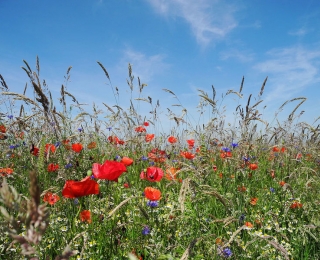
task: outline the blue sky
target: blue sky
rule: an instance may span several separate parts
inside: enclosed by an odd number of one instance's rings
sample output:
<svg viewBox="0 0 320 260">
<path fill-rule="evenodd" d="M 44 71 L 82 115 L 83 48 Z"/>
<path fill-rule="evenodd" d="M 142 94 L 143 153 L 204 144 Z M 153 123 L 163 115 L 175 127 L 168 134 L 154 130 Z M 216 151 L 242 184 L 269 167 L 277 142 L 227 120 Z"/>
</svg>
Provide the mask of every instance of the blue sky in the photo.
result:
<svg viewBox="0 0 320 260">
<path fill-rule="evenodd" d="M 72 66 L 70 82 L 67 87 L 69 92 L 75 95 L 81 103 L 88 103 L 91 107 L 93 102 L 103 109 L 102 101 L 111 106 L 116 104 L 107 79 L 96 61 L 101 61 L 109 73 L 113 86 L 119 89 L 121 106 L 128 107 L 129 88 L 126 82 L 128 75 L 128 63 L 132 64 L 133 74 L 148 85 L 142 92 L 142 97 L 151 96 L 155 102 L 159 98 L 161 109 L 166 115 L 167 107 L 181 115 L 181 107 L 171 107 L 178 102 L 172 96 L 161 89 L 165 88 L 173 91 L 190 114 L 197 121 L 198 89 L 202 89 L 212 95 L 211 85 L 216 87 L 218 104 L 227 108 L 225 113 L 227 120 L 233 117 L 235 104 L 246 104 L 249 94 L 253 94 L 252 105 L 256 102 L 263 81 L 268 76 L 260 112 L 264 120 L 272 121 L 275 113 L 284 102 L 296 97 L 304 96 L 308 100 L 298 109 L 297 114 L 304 110 L 301 120 L 312 124 L 319 115 L 320 87 L 320 1 L 271 0 L 267 1 L 177 0 L 82 0 L 56 1 L 24 0 L 8 1 L 0 0 L 0 72 L 6 81 L 11 91 L 21 93 L 28 79 L 21 67 L 25 59 L 34 70 L 36 57 L 39 56 L 41 69 L 40 76 L 45 79 L 56 100 L 59 96 L 61 85 L 68 67 Z M 243 75 L 245 77 L 242 100 L 235 95 L 221 96 L 231 89 L 238 91 Z M 292 102 L 278 115 L 279 119 L 285 119 L 297 103 Z M 134 97 L 138 97 L 138 85 L 135 81 Z M 141 108 L 148 110 L 143 104 Z"/>
</svg>

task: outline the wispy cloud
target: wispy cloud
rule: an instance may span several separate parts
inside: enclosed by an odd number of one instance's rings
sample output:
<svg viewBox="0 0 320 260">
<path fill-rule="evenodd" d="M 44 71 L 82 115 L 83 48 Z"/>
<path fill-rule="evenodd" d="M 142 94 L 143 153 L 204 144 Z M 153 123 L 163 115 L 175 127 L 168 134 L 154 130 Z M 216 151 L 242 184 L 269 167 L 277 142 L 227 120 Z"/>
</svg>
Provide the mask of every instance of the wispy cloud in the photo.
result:
<svg viewBox="0 0 320 260">
<path fill-rule="evenodd" d="M 268 81 L 270 84 L 272 89 L 267 97 L 267 101 L 276 100 L 288 99 L 312 86 L 320 81 L 319 73 L 320 53 L 320 48 L 312 50 L 300 46 L 289 47 L 291 48 L 276 49 L 272 50 L 267 53 L 268 59 L 255 65 L 255 69 L 270 77 Z"/>
<path fill-rule="evenodd" d="M 246 51 L 240 51 L 236 49 L 232 49 L 230 50 L 224 51 L 220 53 L 220 58 L 223 60 L 231 59 L 235 59 L 239 61 L 244 63 L 253 61 L 254 57 L 254 54 L 250 52 Z"/>
<path fill-rule="evenodd" d="M 218 0 L 196 0 L 198 1 L 190 0 L 146 0 L 152 5 L 154 9 L 162 15 L 166 16 L 181 17 L 190 25 L 192 31 L 195 36 L 198 43 L 204 46 L 222 39 L 235 28 L 237 27 L 237 22 L 234 16 L 236 10 L 235 6 L 226 4 L 225 2 Z"/>
<path fill-rule="evenodd" d="M 148 56 L 147 54 L 134 50 L 130 49 L 126 49 L 120 63 L 121 68 L 126 68 L 130 62 L 133 68 L 133 74 L 138 76 L 144 82 L 150 82 L 155 76 L 160 74 L 171 66 L 163 60 L 165 60 L 165 55 L 161 54 L 157 54 Z"/>
<path fill-rule="evenodd" d="M 303 36 L 310 32 L 312 30 L 304 28 L 299 28 L 301 29 L 293 30 L 289 31 L 288 34 L 294 36 Z"/>
</svg>

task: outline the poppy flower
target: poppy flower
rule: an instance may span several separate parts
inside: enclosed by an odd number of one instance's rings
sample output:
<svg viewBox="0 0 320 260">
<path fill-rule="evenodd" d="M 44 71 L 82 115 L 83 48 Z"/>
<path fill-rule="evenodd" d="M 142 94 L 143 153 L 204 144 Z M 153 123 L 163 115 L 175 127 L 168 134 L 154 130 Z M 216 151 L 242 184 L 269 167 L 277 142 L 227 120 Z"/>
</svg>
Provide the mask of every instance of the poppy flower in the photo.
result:
<svg viewBox="0 0 320 260">
<path fill-rule="evenodd" d="M 255 198 L 251 198 L 250 203 L 252 205 L 256 205 L 256 204 L 258 200 L 258 198 L 254 197 Z"/>
<path fill-rule="evenodd" d="M 258 165 L 254 163 L 250 164 L 249 165 L 249 169 L 252 170 L 256 170 L 258 167 Z"/>
<path fill-rule="evenodd" d="M 106 179 L 112 181 L 118 181 L 118 179 L 122 173 L 126 172 L 126 167 L 123 163 L 115 161 L 111 161 L 107 160 L 102 165 L 97 163 L 94 163 L 92 168 L 93 176 L 98 179 Z"/>
<path fill-rule="evenodd" d="M 147 127 L 149 126 L 149 122 L 144 122 L 143 125 Z"/>
<path fill-rule="evenodd" d="M 156 162 L 165 162 L 166 158 L 167 160 L 167 155 L 165 151 L 164 150 L 160 150 L 157 148 L 155 148 L 151 150 L 148 154 L 148 158 L 153 161 Z"/>
<path fill-rule="evenodd" d="M 83 147 L 81 143 L 74 143 L 76 144 L 72 144 L 72 150 L 77 153 L 80 153 L 82 151 Z"/>
<path fill-rule="evenodd" d="M 217 166 L 216 165 L 212 165 L 214 166 L 212 167 L 214 171 L 217 171 Z"/>
<path fill-rule="evenodd" d="M 87 146 L 88 149 L 92 149 L 96 148 L 96 142 L 90 142 Z"/>
<path fill-rule="evenodd" d="M 283 187 L 286 183 L 285 181 L 281 181 L 280 180 L 279 185 Z"/>
<path fill-rule="evenodd" d="M 273 170 L 271 170 L 270 174 L 271 178 L 275 178 L 275 171 Z"/>
<path fill-rule="evenodd" d="M 68 139 L 64 140 L 63 139 L 62 143 L 66 150 L 70 150 L 71 149 L 70 140 L 66 140 Z"/>
<path fill-rule="evenodd" d="M 141 172 L 140 177 L 142 179 L 146 179 L 151 182 L 159 182 L 162 178 L 164 174 L 161 168 L 155 167 L 151 166 L 153 167 L 148 167 L 146 170 Z"/>
<path fill-rule="evenodd" d="M 272 148 L 272 151 L 275 152 L 279 152 L 281 150 L 276 146 Z"/>
<path fill-rule="evenodd" d="M 168 143 L 169 141 L 172 145 L 173 144 L 177 142 L 177 138 L 173 136 L 169 136 L 171 137 L 168 137 Z"/>
<path fill-rule="evenodd" d="M 96 181 L 92 180 L 90 176 L 88 176 L 81 181 L 69 180 L 66 181 L 62 191 L 62 194 L 64 197 L 73 199 L 76 198 L 93 194 L 99 194 L 99 185 Z"/>
<path fill-rule="evenodd" d="M 130 188 L 130 187 L 129 183 L 124 183 L 123 186 L 125 188 Z"/>
<path fill-rule="evenodd" d="M 6 127 L 4 125 L 0 125 L 0 132 L 2 133 L 6 133 Z"/>
<path fill-rule="evenodd" d="M 190 159 L 188 160 L 194 159 L 195 155 L 187 151 L 181 151 L 180 154 L 181 156 L 187 159 Z"/>
<path fill-rule="evenodd" d="M 124 157 L 121 159 L 121 163 L 122 163 L 126 166 L 128 166 L 132 165 L 133 161 L 134 160 L 128 157 Z"/>
<path fill-rule="evenodd" d="M 294 209 L 297 208 L 302 208 L 303 205 L 297 201 L 295 201 L 295 202 L 291 204 L 290 208 Z"/>
<path fill-rule="evenodd" d="M 56 149 L 56 147 L 52 144 L 46 144 L 45 147 L 45 153 L 48 153 L 49 149 L 51 153 L 54 153 Z"/>
<path fill-rule="evenodd" d="M 92 223 L 91 214 L 90 210 L 83 210 L 80 214 L 80 220 L 83 222 L 91 223 L 91 221 Z"/>
<path fill-rule="evenodd" d="M 143 126 L 139 126 L 135 128 L 135 131 L 139 133 L 146 132 L 146 130 Z"/>
<path fill-rule="evenodd" d="M 221 151 L 220 154 L 220 158 L 225 159 L 223 158 L 228 158 L 232 157 L 232 152 L 230 151 L 226 151 L 228 152 Z"/>
<path fill-rule="evenodd" d="M 252 229 L 253 228 L 253 224 L 250 222 L 245 222 L 246 229 Z"/>
<path fill-rule="evenodd" d="M 59 165 L 57 164 L 50 163 L 47 168 L 48 172 L 53 172 L 59 169 Z"/>
<path fill-rule="evenodd" d="M 161 196 L 161 191 L 157 189 L 150 187 L 146 187 L 144 190 L 145 197 L 151 201 L 155 201 L 160 200 Z"/>
<path fill-rule="evenodd" d="M 16 132 L 15 137 L 20 139 L 23 140 L 24 138 L 24 132 L 19 132 L 21 133 L 17 133 Z"/>
<path fill-rule="evenodd" d="M 245 192 L 246 191 L 246 187 L 244 186 L 240 186 L 236 189 L 241 192 Z"/>
<path fill-rule="evenodd" d="M 34 146 L 33 144 L 32 147 L 30 151 L 30 153 L 34 155 L 34 156 L 38 156 L 39 154 L 39 148 L 35 147 Z"/>
<path fill-rule="evenodd" d="M 0 172 L 2 176 L 4 176 L 9 175 L 13 173 L 13 169 L 9 168 L 0 168 Z"/>
<path fill-rule="evenodd" d="M 168 168 L 167 167 L 165 177 L 166 179 L 172 181 L 170 180 L 175 180 L 177 179 L 176 174 L 177 176 L 177 173 L 180 169 L 172 167 Z"/>
<path fill-rule="evenodd" d="M 153 134 L 146 134 L 145 139 L 146 142 L 151 142 L 154 138 L 155 135 Z"/>
<path fill-rule="evenodd" d="M 44 202 L 48 202 L 50 205 L 54 205 L 56 202 L 60 200 L 60 197 L 57 195 L 50 192 L 47 192 L 44 196 L 43 200 Z"/>
<path fill-rule="evenodd" d="M 192 149 L 194 147 L 195 141 L 194 139 L 189 139 L 188 141 L 187 139 L 188 146 L 189 144 L 189 149 Z"/>
</svg>

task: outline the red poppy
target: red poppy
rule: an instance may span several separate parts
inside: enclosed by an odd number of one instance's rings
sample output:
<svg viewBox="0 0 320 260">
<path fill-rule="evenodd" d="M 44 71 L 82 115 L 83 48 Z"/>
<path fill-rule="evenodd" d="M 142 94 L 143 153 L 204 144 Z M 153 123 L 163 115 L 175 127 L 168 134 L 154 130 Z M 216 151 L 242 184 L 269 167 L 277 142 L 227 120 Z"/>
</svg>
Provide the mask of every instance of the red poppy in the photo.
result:
<svg viewBox="0 0 320 260">
<path fill-rule="evenodd" d="M 71 198 L 71 199 L 89 195 L 94 194 L 99 194 L 99 185 L 96 181 L 92 180 L 90 176 L 87 176 L 87 177 L 80 181 L 68 180 L 66 181 L 62 191 L 62 195 L 67 198 Z"/>
<path fill-rule="evenodd" d="M 286 147 L 282 147 L 280 151 L 282 153 L 283 153 L 287 150 Z"/>
<path fill-rule="evenodd" d="M 66 150 L 70 150 L 71 149 L 71 145 L 69 144 L 70 142 L 70 140 L 63 140 L 62 143 L 64 146 Z"/>
<path fill-rule="evenodd" d="M 245 222 L 245 224 L 246 228 L 250 229 L 253 228 L 253 224 L 250 222 Z"/>
<path fill-rule="evenodd" d="M 146 187 L 144 191 L 145 197 L 150 200 L 153 201 L 155 201 L 160 200 L 161 196 L 161 191 L 157 189 L 150 187 Z"/>
<path fill-rule="evenodd" d="M 118 144 L 122 145 L 126 143 L 125 142 L 124 140 L 120 140 L 119 139 Z"/>
<path fill-rule="evenodd" d="M 290 208 L 294 209 L 297 208 L 302 208 L 303 204 L 302 204 L 297 201 L 295 201 L 295 202 L 291 204 Z"/>
<path fill-rule="evenodd" d="M 281 150 L 276 146 L 272 148 L 272 151 L 275 152 L 279 152 Z"/>
<path fill-rule="evenodd" d="M 123 184 L 124 188 L 129 188 L 130 187 L 129 183 L 125 183 Z"/>
<path fill-rule="evenodd" d="M 139 126 L 135 128 L 135 131 L 139 133 L 146 132 L 146 131 L 145 127 L 141 126 Z"/>
<path fill-rule="evenodd" d="M 246 187 L 244 186 L 239 186 L 237 189 L 239 190 L 237 191 L 244 192 L 246 191 Z"/>
<path fill-rule="evenodd" d="M 19 132 L 21 133 L 17 133 L 16 132 L 15 137 L 23 140 L 24 138 L 24 132 Z"/>
<path fill-rule="evenodd" d="M 279 183 L 281 187 L 282 185 L 282 187 L 286 184 L 285 181 L 280 181 Z"/>
<path fill-rule="evenodd" d="M 146 179 L 151 182 L 159 182 L 162 178 L 164 174 L 162 169 L 157 167 L 152 167 L 154 166 L 147 168 L 146 171 L 142 171 L 140 175 L 141 180 L 142 179 Z"/>
<path fill-rule="evenodd" d="M 108 140 L 111 144 L 119 144 L 120 139 L 116 136 L 110 136 L 109 135 Z"/>
<path fill-rule="evenodd" d="M 232 153 L 230 152 L 226 152 L 222 151 L 220 152 L 220 156 L 223 160 L 224 158 L 228 158 L 232 157 Z"/>
<path fill-rule="evenodd" d="M 0 125 L 0 132 L 2 133 L 6 133 L 6 127 L 4 125 Z"/>
<path fill-rule="evenodd" d="M 13 169 L 9 168 L 0 168 L 0 172 L 2 176 L 4 176 L 9 175 L 13 173 Z"/>
<path fill-rule="evenodd" d="M 54 205 L 56 202 L 60 200 L 60 197 L 57 195 L 50 192 L 47 192 L 44 196 L 43 200 L 44 202 L 48 202 L 50 205 Z"/>
<path fill-rule="evenodd" d="M 33 148 L 30 150 L 30 153 L 34 155 L 34 156 L 38 156 L 39 154 L 39 148 L 35 147 L 31 147 Z"/>
<path fill-rule="evenodd" d="M 258 198 L 254 197 L 255 198 L 251 198 L 250 203 L 252 205 L 256 205 L 256 204 L 258 200 Z"/>
<path fill-rule="evenodd" d="M 72 144 L 72 149 L 74 152 L 79 153 L 82 151 L 83 147 L 84 146 L 80 143 L 74 143 L 76 144 Z"/>
<path fill-rule="evenodd" d="M 92 149 L 96 148 L 96 142 L 90 142 L 87 146 L 88 149 Z"/>
<path fill-rule="evenodd" d="M 250 166 L 248 166 L 250 170 L 254 170 L 258 169 L 258 165 L 254 163 L 250 164 L 248 165 Z"/>
<path fill-rule="evenodd" d="M 49 171 L 47 172 L 53 172 L 59 169 L 59 165 L 57 164 L 50 163 L 48 166 L 47 170 Z"/>
<path fill-rule="evenodd" d="M 168 137 L 168 142 L 170 142 L 172 144 L 177 142 L 177 138 L 172 136 Z"/>
<path fill-rule="evenodd" d="M 155 135 L 153 134 L 146 134 L 145 139 L 146 142 L 151 142 L 153 139 Z"/>
<path fill-rule="evenodd" d="M 134 160 L 128 157 L 123 157 L 121 161 L 121 164 L 122 162 L 125 166 L 129 166 L 132 165 L 133 161 Z"/>
<path fill-rule="evenodd" d="M 157 149 L 159 148 L 155 148 L 151 150 L 148 154 L 148 158 L 153 161 L 156 162 L 165 162 L 166 158 L 167 160 L 167 155 L 165 151 L 163 150 Z"/>
<path fill-rule="evenodd" d="M 83 210 L 80 214 L 80 220 L 83 222 L 91 223 L 91 221 L 92 223 L 91 214 L 90 210 Z"/>
<path fill-rule="evenodd" d="M 45 147 L 45 153 L 48 153 L 49 149 L 51 153 L 54 153 L 56 149 L 56 147 L 52 144 L 46 144 Z"/>
<path fill-rule="evenodd" d="M 195 141 L 194 139 L 189 139 L 188 141 L 187 139 L 188 146 L 189 144 L 189 149 L 192 149 L 194 147 Z"/>
<path fill-rule="evenodd" d="M 177 173 L 180 169 L 172 167 L 168 168 L 166 170 L 165 178 L 168 180 L 175 180 L 178 178 L 176 177 Z"/>
<path fill-rule="evenodd" d="M 143 125 L 147 127 L 149 126 L 149 122 L 144 122 Z"/>
<path fill-rule="evenodd" d="M 216 171 L 217 171 L 217 166 L 215 165 L 213 165 L 213 170 Z"/>
<path fill-rule="evenodd" d="M 187 151 L 181 151 L 180 154 L 181 156 L 187 159 L 190 159 L 188 160 L 194 159 L 195 155 Z"/>
<path fill-rule="evenodd" d="M 126 172 L 126 167 L 123 163 L 115 161 L 111 161 L 107 160 L 101 165 L 95 162 L 93 165 L 92 171 L 95 178 L 100 179 L 106 179 L 112 181 L 118 181 L 118 179 L 122 173 Z"/>
</svg>

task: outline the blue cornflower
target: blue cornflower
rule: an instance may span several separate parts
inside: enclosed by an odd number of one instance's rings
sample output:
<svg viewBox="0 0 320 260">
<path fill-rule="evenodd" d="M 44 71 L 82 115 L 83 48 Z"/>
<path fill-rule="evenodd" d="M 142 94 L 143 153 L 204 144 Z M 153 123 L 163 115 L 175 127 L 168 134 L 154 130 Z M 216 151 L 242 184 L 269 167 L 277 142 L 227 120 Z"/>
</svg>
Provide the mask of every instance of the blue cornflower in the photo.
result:
<svg viewBox="0 0 320 260">
<path fill-rule="evenodd" d="M 238 147 L 238 143 L 231 142 L 233 143 L 231 144 L 233 148 Z"/>
<path fill-rule="evenodd" d="M 224 248 L 222 252 L 222 255 L 226 258 L 227 258 L 231 257 L 233 253 L 232 252 L 230 248 Z"/>
<path fill-rule="evenodd" d="M 239 224 L 242 225 L 243 225 L 245 218 L 245 214 L 242 214 L 239 218 Z"/>
<path fill-rule="evenodd" d="M 111 131 L 112 127 L 107 127 L 108 130 Z"/>
<path fill-rule="evenodd" d="M 225 152 L 230 152 L 231 151 L 230 148 L 226 147 L 222 147 L 222 150 Z"/>
<path fill-rule="evenodd" d="M 56 142 L 55 145 L 55 147 L 58 147 L 62 144 L 60 142 Z"/>
<path fill-rule="evenodd" d="M 122 158 L 118 155 L 116 155 L 115 158 L 115 160 L 120 160 Z"/>
<path fill-rule="evenodd" d="M 246 162 L 250 161 L 250 157 L 243 156 L 243 158 L 242 159 Z"/>
<path fill-rule="evenodd" d="M 148 163 L 150 164 L 149 165 L 153 166 L 154 164 L 154 162 L 152 161 Z"/>
<path fill-rule="evenodd" d="M 270 190 L 272 193 L 275 192 L 275 189 L 271 187 L 270 186 Z"/>
<path fill-rule="evenodd" d="M 158 201 L 148 201 L 147 203 L 147 207 L 148 206 L 152 208 L 154 208 L 158 206 Z"/>
<path fill-rule="evenodd" d="M 13 115 L 9 115 L 7 116 L 9 119 L 13 119 Z"/>
<path fill-rule="evenodd" d="M 142 231 L 143 236 L 144 235 L 146 235 L 150 234 L 150 228 L 147 226 L 145 226 Z"/>
<path fill-rule="evenodd" d="M 142 155 L 141 160 L 146 161 L 148 160 L 148 157 L 144 156 L 143 157 Z"/>
<path fill-rule="evenodd" d="M 75 204 L 73 205 L 78 205 L 79 203 L 79 201 L 76 197 L 73 202 Z"/>
<path fill-rule="evenodd" d="M 65 165 L 65 168 L 68 169 L 72 167 L 73 165 L 70 163 L 69 163 Z"/>
<path fill-rule="evenodd" d="M 95 178 L 93 174 L 89 177 L 93 180 Z"/>
<path fill-rule="evenodd" d="M 78 128 L 78 131 L 81 132 L 84 130 L 82 128 Z"/>
</svg>

